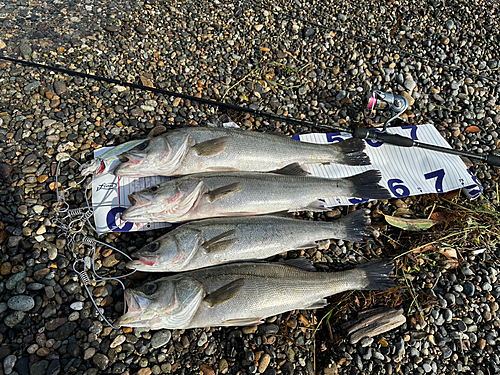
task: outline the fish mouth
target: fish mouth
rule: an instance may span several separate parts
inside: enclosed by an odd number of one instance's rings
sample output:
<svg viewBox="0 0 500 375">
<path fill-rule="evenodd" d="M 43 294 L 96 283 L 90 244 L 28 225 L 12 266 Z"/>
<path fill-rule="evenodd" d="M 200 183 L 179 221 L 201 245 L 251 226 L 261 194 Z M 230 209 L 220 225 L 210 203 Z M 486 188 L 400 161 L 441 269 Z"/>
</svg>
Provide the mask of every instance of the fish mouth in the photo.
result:
<svg viewBox="0 0 500 375">
<path fill-rule="evenodd" d="M 135 192 L 127 196 L 131 205 L 122 214 L 121 218 L 126 221 L 133 222 L 148 222 L 155 217 L 153 216 L 159 212 L 151 208 L 152 204 L 152 197 L 148 197 L 143 194 Z"/>
<path fill-rule="evenodd" d="M 95 174 L 96 176 L 101 174 L 106 170 L 106 166 L 104 161 L 100 161 L 96 171 Z"/>
<path fill-rule="evenodd" d="M 121 157 L 119 158 L 124 160 L 123 164 L 130 165 L 135 165 L 139 164 L 143 162 L 147 155 L 146 153 L 136 152 L 127 152 L 120 156 Z"/>
<path fill-rule="evenodd" d="M 154 266 L 158 261 L 159 257 L 158 256 L 150 255 L 142 255 L 135 253 L 137 254 L 132 254 L 132 257 L 136 259 L 136 260 L 131 261 L 126 264 L 126 267 L 132 269 L 145 269 L 148 267 Z"/>
<path fill-rule="evenodd" d="M 146 298 L 140 296 L 136 294 L 133 290 L 129 289 L 125 289 L 124 295 L 127 307 L 127 314 L 132 313 L 138 313 L 145 310 L 149 305 L 150 304 L 150 300 Z"/>
<path fill-rule="evenodd" d="M 120 156 L 121 164 L 115 169 L 114 174 L 123 177 L 140 177 L 144 176 L 144 171 L 140 164 L 142 164 L 146 157 L 146 154 L 142 153 L 126 153 Z"/>
<path fill-rule="evenodd" d="M 137 193 L 133 193 L 128 195 L 128 197 L 129 201 L 132 206 L 147 206 L 152 204 L 151 199 L 144 196 L 144 195 Z"/>
<path fill-rule="evenodd" d="M 105 163 L 105 162 L 101 160 L 95 159 L 80 166 L 79 171 L 82 176 L 86 176 L 92 174 L 98 175 L 104 172 L 106 168 Z"/>
</svg>

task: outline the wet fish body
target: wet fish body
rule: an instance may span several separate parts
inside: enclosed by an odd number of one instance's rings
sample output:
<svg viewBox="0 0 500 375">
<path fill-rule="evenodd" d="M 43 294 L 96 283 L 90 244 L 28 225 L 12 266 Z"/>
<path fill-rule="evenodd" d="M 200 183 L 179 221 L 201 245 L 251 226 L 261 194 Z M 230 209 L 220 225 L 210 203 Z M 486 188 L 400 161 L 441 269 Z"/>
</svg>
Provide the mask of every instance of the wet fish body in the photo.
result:
<svg viewBox="0 0 500 375">
<path fill-rule="evenodd" d="M 364 140 L 352 139 L 333 144 L 316 144 L 297 141 L 284 135 L 223 128 L 209 128 L 194 127 L 175 130 L 150 139 L 145 148 L 136 147 L 123 155 L 128 161 L 123 163 L 116 168 L 115 174 L 122 177 L 142 177 L 154 175 L 164 175 L 169 176 L 208 172 L 253 171 L 271 171 L 279 169 L 293 163 L 297 163 L 302 165 L 314 163 L 335 163 L 349 165 L 369 165 L 369 158 L 363 151 L 365 147 Z"/>
<path fill-rule="evenodd" d="M 134 290 L 126 289 L 125 294 L 128 312 L 115 321 L 115 325 L 131 327 L 146 327 L 152 329 L 177 329 L 220 326 L 241 326 L 261 323 L 264 318 L 295 309 L 314 309 L 324 307 L 327 303 L 325 297 L 348 290 L 383 290 L 395 285 L 389 278 L 392 268 L 392 262 L 387 260 L 371 262 L 349 271 L 329 273 L 307 271 L 312 267 L 307 261 L 298 259 L 285 264 L 269 263 L 248 263 L 230 264 L 192 271 L 160 279 Z"/>
<path fill-rule="evenodd" d="M 207 267 L 224 263 L 248 260 L 264 259 L 289 250 L 313 248 L 317 246 L 316 241 L 331 238 L 341 239 L 358 242 L 362 242 L 371 237 L 370 233 L 366 230 L 367 218 L 362 210 L 359 210 L 333 222 L 310 221 L 276 216 L 253 216 L 245 217 L 208 219 L 184 224 L 174 230 L 145 246 L 133 255 L 136 260 L 127 263 L 127 267 L 145 272 L 178 272 Z"/>
<path fill-rule="evenodd" d="M 378 185 L 381 178 L 380 172 L 372 170 L 350 177 L 336 180 L 302 176 L 295 170 L 289 170 L 287 166 L 284 174 L 244 172 L 217 174 L 206 173 L 182 177 L 129 195 L 129 199 L 132 205 L 122 215 L 123 220 L 134 222 L 182 222 L 212 217 L 243 216 L 274 213 L 284 211 L 328 211 L 321 199 L 339 196 L 378 199 L 387 199 L 392 196 L 386 189 Z"/>
</svg>

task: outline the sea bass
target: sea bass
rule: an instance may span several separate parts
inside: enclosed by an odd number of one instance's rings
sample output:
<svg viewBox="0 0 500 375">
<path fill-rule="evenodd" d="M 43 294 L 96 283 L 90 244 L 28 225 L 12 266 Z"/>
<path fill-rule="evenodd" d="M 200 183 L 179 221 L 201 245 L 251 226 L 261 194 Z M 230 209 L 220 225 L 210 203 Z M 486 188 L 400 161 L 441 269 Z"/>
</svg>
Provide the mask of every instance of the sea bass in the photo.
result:
<svg viewBox="0 0 500 375">
<path fill-rule="evenodd" d="M 183 273 L 167 277 L 148 283 L 137 289 L 125 289 L 125 298 L 129 310 L 114 323 L 118 326 L 135 327 L 144 327 L 152 329 L 180 329 L 221 326 L 239 326 L 259 324 L 267 317 L 298 309 L 317 309 L 327 305 L 326 297 L 349 290 L 384 290 L 396 285 L 389 277 L 393 267 L 391 260 L 381 260 L 366 263 L 351 270 L 340 272 L 310 272 L 315 269 L 308 261 L 299 258 L 281 263 L 242 263 L 222 265 Z"/>
<path fill-rule="evenodd" d="M 147 222 L 181 222 L 213 217 L 238 216 L 245 216 L 274 213 L 284 211 L 328 211 L 321 199 L 338 196 L 378 199 L 388 199 L 392 196 L 384 187 L 377 185 L 381 178 L 380 171 L 372 170 L 350 177 L 339 179 L 328 179 L 302 176 L 304 171 L 295 165 L 291 165 L 276 173 L 237 172 L 220 174 L 206 173 L 191 175 L 169 181 L 128 195 L 131 206 L 122 213 L 122 220 L 138 223 Z"/>
<path fill-rule="evenodd" d="M 192 127 L 175 130 L 147 140 L 146 146 L 142 145 L 122 154 L 128 161 L 121 163 L 115 170 L 115 175 L 123 177 L 141 177 L 159 175 L 171 176 L 207 172 L 256 171 L 273 171 L 294 163 L 302 165 L 314 163 L 321 163 L 326 164 L 333 163 L 349 165 L 370 165 L 369 158 L 363 151 L 365 147 L 364 141 L 357 139 L 351 139 L 333 144 L 316 144 L 297 141 L 284 135 L 223 128 L 210 128 Z"/>
<path fill-rule="evenodd" d="M 277 216 L 251 216 L 247 217 L 207 219 L 184 224 L 165 235 L 147 245 L 132 255 L 136 260 L 127 263 L 127 267 L 146 272 L 178 272 L 196 269 L 224 263 L 247 260 L 263 259 L 289 250 L 315 248 L 319 240 L 334 238 L 357 242 L 364 242 L 372 236 L 366 229 L 368 219 L 362 210 L 359 210 L 333 222 L 326 222 L 302 220 Z"/>
</svg>

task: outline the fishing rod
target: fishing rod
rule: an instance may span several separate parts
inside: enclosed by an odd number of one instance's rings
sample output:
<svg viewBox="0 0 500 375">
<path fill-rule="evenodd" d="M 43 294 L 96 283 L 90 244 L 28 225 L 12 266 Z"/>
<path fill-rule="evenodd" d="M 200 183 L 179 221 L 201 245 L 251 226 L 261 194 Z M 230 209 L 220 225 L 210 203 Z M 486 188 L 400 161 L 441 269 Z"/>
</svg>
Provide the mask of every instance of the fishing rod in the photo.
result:
<svg viewBox="0 0 500 375">
<path fill-rule="evenodd" d="M 259 110 L 197 97 L 189 95 L 123 81 L 62 68 L 4 56 L 0 56 L 0 60 L 2 60 L 70 75 L 115 84 L 122 86 L 190 100 L 211 106 L 229 109 L 240 112 L 244 112 L 280 121 L 313 127 L 327 127 L 333 131 L 350 133 L 354 138 L 368 139 L 401 147 L 416 147 L 443 153 L 467 157 L 483 161 L 492 166 L 500 167 L 500 157 L 492 154 L 480 154 L 464 151 L 460 151 L 449 148 L 423 143 L 400 135 L 388 133 L 387 128 L 390 123 L 396 119 L 401 119 L 401 115 L 409 108 L 409 102 L 405 97 L 385 92 L 374 90 L 368 99 L 368 109 L 373 111 L 388 110 L 392 113 L 392 117 L 385 122 L 382 131 L 357 127 L 353 130 L 321 124 L 314 122 L 276 114 Z"/>
</svg>

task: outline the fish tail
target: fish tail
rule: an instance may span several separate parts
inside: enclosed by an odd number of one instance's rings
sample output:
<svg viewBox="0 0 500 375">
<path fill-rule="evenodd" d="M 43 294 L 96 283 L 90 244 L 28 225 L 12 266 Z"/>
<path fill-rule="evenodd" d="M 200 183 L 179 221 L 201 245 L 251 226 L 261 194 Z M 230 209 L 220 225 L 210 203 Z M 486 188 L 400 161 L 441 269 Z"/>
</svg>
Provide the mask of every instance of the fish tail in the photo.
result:
<svg viewBox="0 0 500 375">
<path fill-rule="evenodd" d="M 370 219 L 366 216 L 364 210 L 360 209 L 353 212 L 339 219 L 332 223 L 336 230 L 338 227 L 338 238 L 349 241 L 354 242 L 362 243 L 367 241 L 372 242 L 372 237 L 370 232 L 366 228 Z"/>
<path fill-rule="evenodd" d="M 366 144 L 362 139 L 351 138 L 346 140 L 336 143 L 331 146 L 333 148 L 341 154 L 336 161 L 341 164 L 357 166 L 364 165 L 370 165 L 371 163 L 369 157 L 364 151 Z"/>
<path fill-rule="evenodd" d="M 343 179 L 350 184 L 349 188 L 352 193 L 353 197 L 373 199 L 391 199 L 391 194 L 387 189 L 383 187 L 378 184 L 381 179 L 381 175 L 380 171 L 376 170 L 371 170 Z"/>
<path fill-rule="evenodd" d="M 361 276 L 364 280 L 363 284 L 364 284 L 363 290 L 385 290 L 393 287 L 397 285 L 389 276 L 393 270 L 393 263 L 392 259 L 380 259 L 382 260 L 371 261 L 367 263 L 361 265 L 357 267 L 354 271 L 361 272 Z"/>
</svg>

